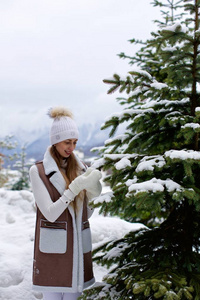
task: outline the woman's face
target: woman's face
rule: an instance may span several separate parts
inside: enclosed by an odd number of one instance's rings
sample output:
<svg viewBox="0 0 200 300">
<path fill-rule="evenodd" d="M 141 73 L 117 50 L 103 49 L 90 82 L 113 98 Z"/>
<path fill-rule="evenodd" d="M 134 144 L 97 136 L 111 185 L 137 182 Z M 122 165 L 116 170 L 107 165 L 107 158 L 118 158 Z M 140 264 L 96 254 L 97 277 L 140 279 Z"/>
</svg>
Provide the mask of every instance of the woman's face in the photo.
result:
<svg viewBox="0 0 200 300">
<path fill-rule="evenodd" d="M 56 144 L 55 143 L 55 147 L 59 154 L 64 158 L 66 158 L 70 156 L 73 151 L 76 147 L 77 141 L 77 139 L 68 139 L 63 141 L 62 141 Z"/>
</svg>

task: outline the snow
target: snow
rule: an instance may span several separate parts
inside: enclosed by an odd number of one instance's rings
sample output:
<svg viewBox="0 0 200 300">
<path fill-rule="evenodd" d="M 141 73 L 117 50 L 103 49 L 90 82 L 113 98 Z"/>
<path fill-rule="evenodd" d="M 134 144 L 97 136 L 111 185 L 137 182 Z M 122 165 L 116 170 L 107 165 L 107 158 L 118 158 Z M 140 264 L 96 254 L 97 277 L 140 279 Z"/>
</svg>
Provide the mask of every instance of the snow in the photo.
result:
<svg viewBox="0 0 200 300">
<path fill-rule="evenodd" d="M 126 186 L 128 187 L 137 182 L 138 179 L 135 175 L 133 179 L 128 179 L 126 182 Z"/>
<path fill-rule="evenodd" d="M 168 46 L 161 49 L 164 51 L 166 51 L 173 52 L 177 50 L 177 47 L 172 47 Z"/>
<path fill-rule="evenodd" d="M 194 130 L 198 128 L 200 128 L 200 124 L 196 123 L 188 123 L 180 127 L 183 129 L 186 128 L 192 128 Z"/>
<path fill-rule="evenodd" d="M 119 170 L 126 168 L 127 166 L 131 166 L 131 162 L 130 162 L 129 158 L 134 158 L 138 156 L 137 154 L 105 154 L 104 157 L 93 161 L 91 165 L 94 168 L 98 168 L 104 165 L 106 161 L 106 159 L 115 161 L 118 160 L 120 160 L 119 161 L 115 163 L 115 167 L 118 171 Z"/>
<path fill-rule="evenodd" d="M 106 158 L 112 160 L 123 159 L 124 157 L 128 158 L 133 157 L 135 157 L 135 154 L 107 154 L 103 156 Z"/>
<path fill-rule="evenodd" d="M 153 171 L 155 166 L 159 168 L 162 168 L 165 164 L 166 163 L 164 158 L 162 157 L 164 156 L 157 155 L 152 157 L 146 156 L 141 160 L 136 169 L 137 174 L 138 172 L 147 171 L 145 170 Z"/>
<path fill-rule="evenodd" d="M 123 243 L 122 243 L 117 246 L 112 248 L 105 256 L 105 258 L 110 260 L 111 259 L 116 258 L 114 257 L 119 257 L 121 256 L 121 252 L 123 252 L 126 247 L 129 247 L 127 246 Z"/>
<path fill-rule="evenodd" d="M 100 159 L 95 160 L 91 162 L 91 166 L 94 168 L 98 168 L 97 169 L 104 165 L 105 163 L 105 159 L 104 158 L 100 158 Z"/>
<path fill-rule="evenodd" d="M 107 203 L 111 201 L 111 199 L 113 196 L 113 192 L 108 192 L 98 197 L 93 200 L 95 205 L 100 203 L 107 202 Z"/>
<path fill-rule="evenodd" d="M 122 134 L 120 135 L 119 135 L 113 138 L 108 139 L 105 141 L 105 145 L 107 145 L 115 141 L 120 140 L 122 144 L 123 142 L 127 137 L 127 135 L 126 134 Z"/>
<path fill-rule="evenodd" d="M 164 88 L 168 88 L 168 85 L 166 84 L 160 83 L 156 81 L 152 83 L 151 86 L 153 88 L 160 90 Z"/>
<path fill-rule="evenodd" d="M 131 163 L 129 159 L 125 157 L 123 157 L 120 161 L 115 164 L 115 168 L 118 170 L 120 170 L 124 169 L 128 167 L 131 167 Z"/>
<path fill-rule="evenodd" d="M 1 238 L 0 249 L 0 300 L 31 300 L 42 299 L 42 294 L 32 290 L 32 260 L 34 241 L 35 211 L 35 207 L 33 195 L 30 191 L 12 191 L 1 188 L 0 191 L 0 234 Z M 106 217 L 99 215 L 98 210 L 96 209 L 90 220 L 92 236 L 93 249 L 104 243 L 114 239 L 121 238 L 128 232 L 144 227 L 142 224 L 133 224 L 122 220 L 116 217 Z M 97 282 L 101 282 L 102 278 L 107 272 L 106 268 L 98 265 L 94 264 L 94 271 Z M 108 190 L 108 188 L 104 187 L 104 192 Z"/>
<path fill-rule="evenodd" d="M 178 28 L 178 31 L 185 33 L 187 32 L 187 27 L 183 25 L 182 24 L 177 22 L 178 23 L 172 24 L 174 25 L 168 26 L 163 28 L 164 31 L 171 31 L 175 32 Z"/>
<path fill-rule="evenodd" d="M 106 118 L 104 123 L 101 125 L 101 129 L 106 125 L 104 124 L 110 120 L 110 119 L 115 118 L 120 118 L 121 114 L 121 112 L 116 112 L 112 114 Z"/>
<path fill-rule="evenodd" d="M 189 102 L 189 98 L 184 98 L 186 99 L 170 101 L 169 100 L 149 101 L 142 105 L 142 108 L 135 109 L 131 108 L 132 109 L 126 109 L 118 113 L 115 113 L 108 117 L 107 116 L 106 122 L 104 123 L 104 127 L 107 121 L 108 122 L 112 120 L 113 118 L 117 118 L 119 121 L 126 120 L 127 115 L 131 117 L 133 121 L 147 113 L 152 114 L 168 113 L 166 117 L 178 116 L 182 116 L 182 115 L 178 109 L 182 106 L 183 106 Z M 123 143 L 123 141 L 126 137 L 127 132 L 125 135 L 122 135 L 106 140 L 105 145 L 107 145 L 117 140 L 121 140 Z M 152 83 L 151 82 L 151 87 L 160 90 L 167 87 L 167 85 L 156 81 Z M 171 111 L 171 107 L 175 108 L 173 107 L 177 106 L 177 110 L 172 112 Z M 160 105 L 161 109 L 157 109 Z M 198 110 L 195 111 L 198 112 Z"/>
<path fill-rule="evenodd" d="M 165 156 L 170 158 L 171 159 L 176 159 L 185 160 L 189 159 L 196 160 L 200 160 L 200 151 L 188 150 L 170 150 L 165 152 Z"/>
<path fill-rule="evenodd" d="M 139 68 L 132 68 L 132 71 L 128 73 L 132 74 L 132 72 L 135 72 L 141 74 L 141 75 L 146 77 L 150 79 L 151 81 L 152 77 L 148 72 L 143 70 Z M 133 75 L 135 75 L 134 73 Z"/>
<path fill-rule="evenodd" d="M 181 190 L 181 186 L 172 180 L 170 179 L 163 180 L 155 178 L 150 179 L 152 180 L 145 181 L 140 183 L 136 183 L 130 184 L 130 182 L 129 180 L 126 184 L 128 187 L 129 194 L 130 193 L 134 192 L 134 196 L 135 195 L 140 192 L 152 192 L 154 193 L 159 192 L 163 192 L 165 188 L 166 188 L 168 192 L 176 191 L 180 191 Z"/>
<path fill-rule="evenodd" d="M 189 98 L 185 98 L 181 100 L 160 100 L 156 101 L 156 100 L 145 102 L 147 103 L 143 105 L 143 108 L 147 108 L 154 107 L 159 105 L 162 106 L 169 107 L 177 105 L 179 106 L 181 105 L 185 105 L 190 102 Z"/>
<path fill-rule="evenodd" d="M 106 118 L 106 120 L 104 124 L 102 125 L 105 126 L 105 123 L 108 122 L 114 118 L 116 118 L 120 120 L 127 115 L 131 116 L 139 114 L 143 114 L 148 112 L 150 113 L 154 113 L 154 110 L 150 108 L 150 109 L 147 110 L 146 108 L 145 112 L 143 109 L 126 109 L 120 112 L 117 112 L 113 114 Z"/>
<path fill-rule="evenodd" d="M 132 95 L 132 96 L 136 96 L 143 92 L 143 91 L 141 87 L 137 87 L 133 90 Z"/>
<path fill-rule="evenodd" d="M 96 210 L 90 220 L 91 229 L 92 233 L 92 237 L 93 249 L 95 249 L 105 243 L 122 237 L 129 232 L 138 230 L 142 228 L 146 228 L 143 224 L 139 223 L 130 223 L 122 220 L 117 217 L 105 217 L 98 214 L 98 210 Z M 98 267 L 96 270 L 97 274 L 98 272 Z M 106 273 L 105 271 L 104 269 L 104 273 Z"/>
<path fill-rule="evenodd" d="M 133 194 L 137 194 L 138 192 L 147 191 L 158 192 L 162 192 L 164 190 L 164 186 L 163 185 L 158 179 L 154 178 L 153 179 L 143 182 L 139 183 L 135 183 L 129 186 L 128 191 L 129 189 L 129 193 L 130 193 L 134 191 L 136 192 Z"/>
</svg>

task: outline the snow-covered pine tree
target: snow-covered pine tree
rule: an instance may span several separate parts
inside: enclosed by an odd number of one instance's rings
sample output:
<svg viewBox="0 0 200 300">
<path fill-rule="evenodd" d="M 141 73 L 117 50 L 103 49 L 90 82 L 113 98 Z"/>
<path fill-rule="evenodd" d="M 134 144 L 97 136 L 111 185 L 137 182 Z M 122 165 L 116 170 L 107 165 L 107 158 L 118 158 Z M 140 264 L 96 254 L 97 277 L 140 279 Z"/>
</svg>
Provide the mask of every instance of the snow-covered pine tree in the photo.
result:
<svg viewBox="0 0 200 300">
<path fill-rule="evenodd" d="M 26 145 L 23 145 L 21 148 L 21 153 L 19 153 L 18 158 L 19 159 L 15 162 L 14 167 L 18 170 L 20 175 L 18 181 L 13 184 L 12 189 L 13 190 L 21 190 L 25 189 L 25 190 L 30 188 L 29 170 L 31 165 L 34 163 L 33 159 L 27 161 L 26 156 Z"/>
<path fill-rule="evenodd" d="M 95 206 L 101 206 L 101 212 L 117 215 L 131 222 L 142 222 L 147 225 L 148 229 L 137 232 L 131 232 L 122 239 L 109 242 L 95 251 L 95 260 L 110 267 L 110 271 L 99 286 L 84 292 L 82 299 L 136 299 L 140 300 L 149 299 L 182 299 L 200 299 L 200 228 L 199 224 L 200 208 L 200 160 L 199 143 L 200 121 L 200 96 L 199 92 L 200 72 L 200 37 L 199 22 L 200 0 L 153 0 L 153 6 L 160 6 L 165 17 L 164 22 L 158 22 L 158 31 L 151 34 L 152 38 L 147 41 L 135 57 L 130 57 L 131 62 L 134 66 L 125 79 L 116 74 L 111 79 L 103 81 L 111 85 L 109 94 L 118 89 L 121 93 L 126 92 L 128 96 L 118 99 L 125 109 L 107 119 L 102 129 L 111 127 L 110 137 L 101 149 L 101 158 L 96 161 L 94 166 L 110 171 L 106 179 L 112 189 L 112 193 L 104 195 L 95 202 Z M 113 136 L 120 124 L 127 124 L 124 134 Z"/>
</svg>

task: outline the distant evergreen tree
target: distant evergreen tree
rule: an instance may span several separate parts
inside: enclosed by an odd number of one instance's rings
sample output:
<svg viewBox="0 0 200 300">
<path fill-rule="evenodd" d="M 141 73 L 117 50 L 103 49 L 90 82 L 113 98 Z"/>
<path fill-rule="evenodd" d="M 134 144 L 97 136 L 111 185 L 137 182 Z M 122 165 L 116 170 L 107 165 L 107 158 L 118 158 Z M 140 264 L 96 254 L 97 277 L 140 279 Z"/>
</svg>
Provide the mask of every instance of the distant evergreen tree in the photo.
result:
<svg viewBox="0 0 200 300">
<path fill-rule="evenodd" d="M 96 261 L 101 264 L 110 267 L 110 271 L 99 286 L 84 292 L 81 299 L 136 299 L 140 300 L 149 299 L 178 299 L 200 299 L 200 189 L 200 154 L 199 149 L 200 117 L 200 95 L 199 91 L 200 73 L 200 33 L 199 24 L 200 0 L 153 0 L 153 6 L 160 6 L 164 21 L 157 21 L 159 31 L 152 33 L 152 38 L 143 43 L 141 48 L 134 57 L 128 57 L 121 52 L 120 57 L 130 59 L 130 63 L 135 66 L 125 79 L 115 73 L 112 79 L 103 81 L 111 85 L 108 94 L 118 90 L 129 95 L 117 100 L 126 108 L 118 113 L 114 113 L 105 123 L 101 129 L 111 128 L 110 137 L 100 151 L 102 157 L 93 164 L 100 169 L 109 170 L 106 180 L 112 188 L 112 193 L 103 195 L 95 202 L 95 206 L 100 206 L 103 213 L 118 216 L 131 222 L 141 222 L 149 227 L 138 232 L 131 232 L 121 239 L 110 242 L 94 251 Z M 124 134 L 114 136 L 120 124 L 127 124 Z"/>
<path fill-rule="evenodd" d="M 6 136 L 2 139 L 0 139 L 0 151 L 1 155 L 3 153 L 5 149 L 10 150 L 15 149 L 17 145 L 17 142 L 13 140 L 13 135 L 8 135 Z M 15 158 L 16 156 L 16 154 L 12 155 L 14 156 L 9 156 L 9 160 L 10 158 L 11 160 Z"/>
<path fill-rule="evenodd" d="M 13 155 L 9 155 L 9 156 L 4 155 L 4 151 L 7 150 L 11 150 L 16 148 L 17 144 L 17 142 L 13 140 L 13 136 L 11 135 L 7 135 L 7 136 L 0 140 L 0 187 L 4 186 L 8 179 L 7 172 L 6 173 L 4 168 L 3 170 L 3 167 L 5 160 L 14 160 L 17 156 L 17 154 L 15 152 Z"/>
<path fill-rule="evenodd" d="M 30 188 L 29 171 L 30 166 L 34 163 L 33 162 L 32 160 L 27 161 L 26 158 L 26 147 L 24 144 L 21 148 L 21 152 L 18 157 L 18 160 L 15 162 L 14 167 L 18 170 L 20 174 L 19 178 L 17 182 L 13 184 L 12 189 L 13 190 L 19 190 L 28 189 Z"/>
</svg>

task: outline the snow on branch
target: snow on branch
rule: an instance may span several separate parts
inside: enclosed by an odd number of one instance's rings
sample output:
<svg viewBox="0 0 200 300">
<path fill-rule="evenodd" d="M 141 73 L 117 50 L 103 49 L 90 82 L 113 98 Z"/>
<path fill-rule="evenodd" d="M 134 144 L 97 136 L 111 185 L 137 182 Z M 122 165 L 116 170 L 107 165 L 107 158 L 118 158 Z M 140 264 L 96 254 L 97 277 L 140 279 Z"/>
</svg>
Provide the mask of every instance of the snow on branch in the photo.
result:
<svg viewBox="0 0 200 300">
<path fill-rule="evenodd" d="M 200 128 L 200 124 L 198 123 L 187 123 L 184 125 L 180 127 L 183 129 L 188 128 L 192 128 L 193 130 L 198 129 Z"/>
<path fill-rule="evenodd" d="M 166 151 L 164 155 L 166 156 L 164 157 L 168 157 L 173 160 L 173 159 L 188 160 L 186 159 L 196 160 L 200 160 L 200 151 L 188 150 L 168 150 L 170 151 Z"/>
<path fill-rule="evenodd" d="M 113 196 L 113 192 L 109 192 L 107 193 L 106 193 L 94 199 L 93 203 L 96 204 L 102 203 L 105 202 L 107 203 L 110 202 Z"/>
<path fill-rule="evenodd" d="M 177 32 L 177 31 L 179 32 L 186 33 L 187 31 L 188 30 L 186 26 L 178 22 L 170 26 L 167 26 L 162 29 L 164 31 L 168 31 Z"/>
<path fill-rule="evenodd" d="M 140 162 L 137 167 L 135 171 L 138 173 L 138 172 L 147 171 L 153 171 L 155 167 L 161 168 L 166 164 L 165 160 L 162 155 L 158 155 L 156 156 L 151 156 L 153 157 L 147 156 L 145 156 Z"/>
<path fill-rule="evenodd" d="M 129 246 L 127 243 L 119 243 L 118 245 L 114 247 L 109 251 L 108 252 L 104 257 L 105 259 L 112 260 L 113 258 L 120 257 L 126 248 L 130 247 Z"/>
<path fill-rule="evenodd" d="M 177 191 L 181 191 L 181 186 L 172 180 L 170 179 L 163 180 L 155 178 L 151 178 L 153 179 L 144 182 L 138 183 L 134 183 L 131 185 L 130 185 L 128 189 L 129 193 L 130 193 L 134 192 L 134 196 L 135 195 L 140 192 L 152 192 L 154 193 L 159 192 L 163 192 L 165 188 L 166 188 L 168 192 Z"/>
<path fill-rule="evenodd" d="M 181 100 L 152 100 L 147 102 L 142 106 L 145 108 L 152 108 L 156 106 L 161 106 L 170 107 L 174 106 L 178 105 L 176 106 L 182 106 L 180 105 L 184 106 L 186 104 L 190 102 L 189 98 L 185 98 Z"/>
<path fill-rule="evenodd" d="M 148 72 L 140 69 L 136 69 L 134 70 L 130 72 L 129 72 L 132 76 L 137 75 L 139 75 L 146 78 L 147 80 L 148 78 L 148 85 L 151 89 L 152 88 L 160 90 L 164 88 L 167 88 L 168 86 L 167 84 L 161 83 L 154 79 L 153 78 Z M 143 91 L 142 90 L 140 87 L 137 87 L 134 92 L 133 95 L 136 95 Z M 150 84 L 149 82 L 150 80 Z"/>
<path fill-rule="evenodd" d="M 131 167 L 131 163 L 129 159 L 125 157 L 123 157 L 120 161 L 115 164 L 115 168 L 118 170 L 120 170 L 124 169 L 128 167 Z"/>
<path fill-rule="evenodd" d="M 127 137 L 127 135 L 126 134 L 122 134 L 120 135 L 119 135 L 113 138 L 108 139 L 103 143 L 106 145 L 107 145 L 114 142 L 118 140 L 121 141 L 122 144 Z"/>
<path fill-rule="evenodd" d="M 103 158 L 99 158 L 101 159 L 94 160 L 91 164 L 92 167 L 97 169 L 101 167 L 105 164 L 105 159 Z"/>
<path fill-rule="evenodd" d="M 109 159 L 114 161 L 119 159 L 123 159 L 125 157 L 129 159 L 130 158 L 134 158 L 138 156 L 138 154 L 108 154 L 104 155 L 105 160 L 106 159 Z"/>
<path fill-rule="evenodd" d="M 92 167 L 97 168 L 101 167 L 106 163 L 106 159 L 113 161 L 117 161 L 115 164 L 116 165 L 114 165 L 117 170 L 121 170 L 126 168 L 127 167 L 131 167 L 131 161 L 128 159 L 133 158 L 134 158 L 138 156 L 138 154 L 105 154 L 104 157 L 96 160 L 92 163 Z M 119 160 L 118 162 L 117 160 Z"/>
<path fill-rule="evenodd" d="M 106 118 L 106 121 L 105 122 L 102 126 L 105 126 L 105 123 L 106 123 L 112 120 L 112 119 L 116 118 L 120 120 L 123 118 L 127 115 L 131 117 L 131 116 L 136 115 L 137 115 L 145 113 L 154 113 L 155 111 L 151 108 L 147 109 L 147 106 L 146 108 L 144 104 L 145 111 L 144 109 L 126 109 L 121 112 L 115 113 Z"/>
<path fill-rule="evenodd" d="M 162 48 L 162 51 L 171 52 L 173 52 L 177 50 L 177 47 L 172 47 L 169 46 Z"/>
<path fill-rule="evenodd" d="M 134 68 L 134 69 L 131 70 L 133 71 L 128 72 L 132 75 L 138 75 L 138 74 L 144 77 L 146 77 L 151 80 L 152 78 L 152 77 L 148 72 L 138 68 Z"/>
<path fill-rule="evenodd" d="M 164 88 L 168 88 L 168 85 L 166 84 L 155 81 L 151 84 L 150 85 L 151 87 L 156 89 L 160 90 Z"/>
<path fill-rule="evenodd" d="M 105 124 L 105 123 L 109 121 L 114 118 L 118 118 L 118 120 L 121 116 L 121 112 L 116 112 L 114 113 L 109 116 L 105 118 L 105 122 L 101 125 L 102 128 Z"/>
</svg>

